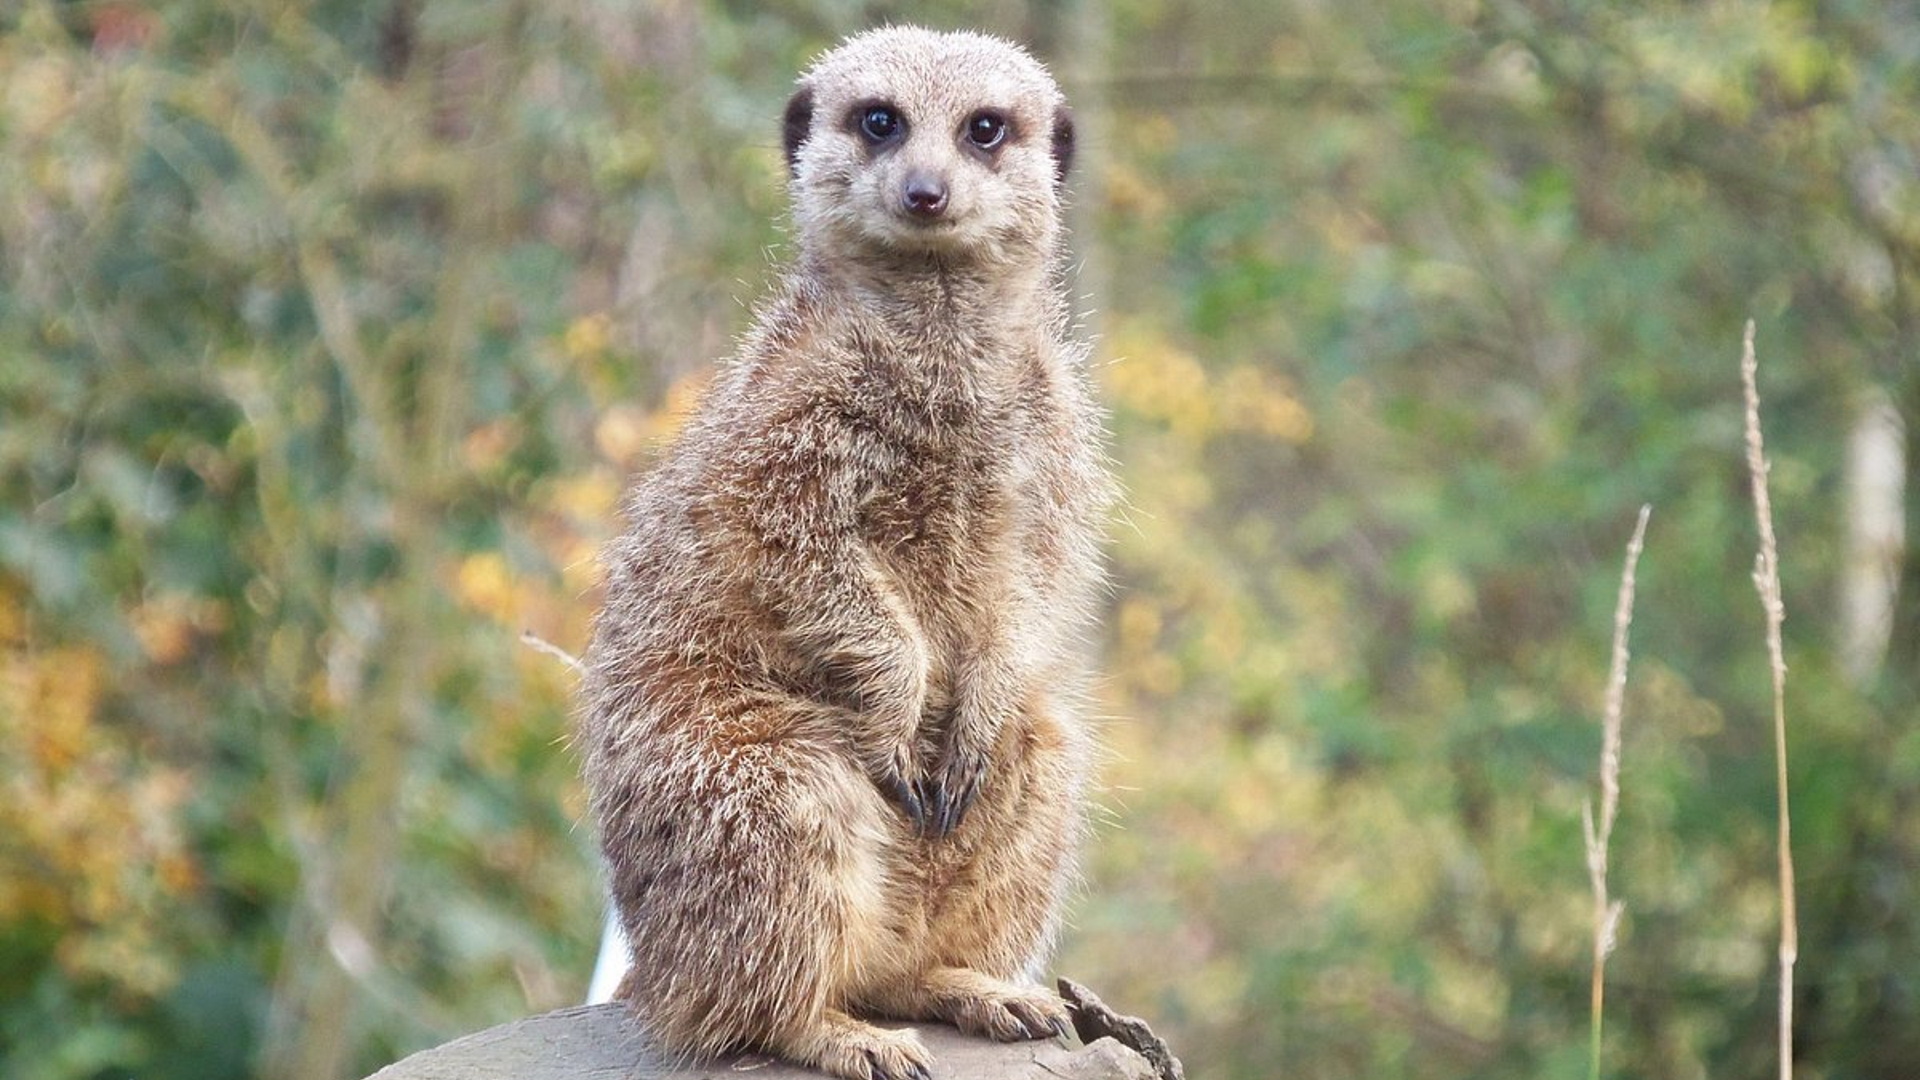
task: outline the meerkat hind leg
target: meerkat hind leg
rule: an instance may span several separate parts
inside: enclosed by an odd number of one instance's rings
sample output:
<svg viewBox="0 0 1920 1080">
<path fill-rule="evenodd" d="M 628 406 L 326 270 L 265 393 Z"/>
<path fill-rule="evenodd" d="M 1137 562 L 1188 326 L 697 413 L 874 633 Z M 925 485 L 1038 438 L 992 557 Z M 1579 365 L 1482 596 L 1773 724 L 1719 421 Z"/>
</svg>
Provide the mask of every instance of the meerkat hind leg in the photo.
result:
<svg viewBox="0 0 1920 1080">
<path fill-rule="evenodd" d="M 1016 985 L 964 967 L 936 967 L 923 974 L 912 995 L 911 1014 L 948 1021 L 964 1032 L 1003 1041 L 1047 1038 L 1066 1034 L 1069 1029 L 1069 1015 L 1065 1004 L 1058 996 L 1041 987 Z"/>
</svg>

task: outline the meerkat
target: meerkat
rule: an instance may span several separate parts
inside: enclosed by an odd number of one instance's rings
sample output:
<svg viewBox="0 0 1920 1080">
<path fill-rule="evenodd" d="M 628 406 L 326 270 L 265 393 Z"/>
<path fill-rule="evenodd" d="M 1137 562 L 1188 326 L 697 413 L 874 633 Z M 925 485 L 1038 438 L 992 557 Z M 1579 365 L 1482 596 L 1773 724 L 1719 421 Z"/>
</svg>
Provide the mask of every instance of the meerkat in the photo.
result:
<svg viewBox="0 0 1920 1080">
<path fill-rule="evenodd" d="M 1070 112 L 1046 68 L 1017 46 L 987 36 L 896 27 L 859 34 L 824 55 L 801 77 L 783 118 L 795 255 L 783 282 L 662 459 L 628 491 L 625 530 L 602 553 L 606 593 L 586 661 L 580 743 L 617 911 L 634 959 L 618 995 L 662 1049 L 689 1056 L 761 1050 L 853 1080 L 926 1080 L 929 1056 L 913 1030 L 869 1022 L 939 1020 L 1000 1041 L 1047 1037 L 1067 1030 L 1064 1003 L 1034 982 L 1055 938 L 1082 834 L 1095 743 L 1080 700 L 1090 675 L 1082 638 L 1102 586 L 1101 533 L 1111 492 L 1084 345 L 1072 337 L 1064 279 L 1062 189 L 1074 143 Z"/>
</svg>

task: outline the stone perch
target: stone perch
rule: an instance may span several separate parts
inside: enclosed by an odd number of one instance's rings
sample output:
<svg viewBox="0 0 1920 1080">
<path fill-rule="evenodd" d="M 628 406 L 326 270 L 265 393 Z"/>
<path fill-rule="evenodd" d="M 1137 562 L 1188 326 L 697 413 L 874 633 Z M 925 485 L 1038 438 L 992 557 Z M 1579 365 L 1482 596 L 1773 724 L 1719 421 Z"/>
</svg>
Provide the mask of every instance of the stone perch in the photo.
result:
<svg viewBox="0 0 1920 1080">
<path fill-rule="evenodd" d="M 375 1073 L 369 1080 L 741 1080 L 819 1080 L 822 1074 L 761 1055 L 745 1055 L 692 1064 L 676 1063 L 651 1048 L 617 1003 L 564 1009 L 494 1027 L 410 1056 Z M 1115 1014 L 1084 989 L 1062 980 L 1063 995 L 1069 1001 L 1077 1030 L 1090 1044 L 1070 1047 L 1064 1040 L 999 1043 L 966 1036 L 942 1024 L 915 1024 L 932 1057 L 933 1080 L 1180 1080 L 1180 1065 L 1140 1020 Z"/>
<path fill-rule="evenodd" d="M 702 1064 L 677 1065 L 650 1049 L 616 1004 L 565 1009 L 495 1027 L 413 1055 L 374 1074 L 370 1080 L 739 1080 L 819 1080 L 822 1074 L 759 1055 L 725 1058 Z M 998 1043 L 966 1036 L 944 1025 L 923 1024 L 916 1027 L 933 1058 L 933 1080 L 1158 1080 L 1145 1058 L 1109 1037 L 1090 1046 L 1069 1048 L 1058 1041 Z"/>
</svg>

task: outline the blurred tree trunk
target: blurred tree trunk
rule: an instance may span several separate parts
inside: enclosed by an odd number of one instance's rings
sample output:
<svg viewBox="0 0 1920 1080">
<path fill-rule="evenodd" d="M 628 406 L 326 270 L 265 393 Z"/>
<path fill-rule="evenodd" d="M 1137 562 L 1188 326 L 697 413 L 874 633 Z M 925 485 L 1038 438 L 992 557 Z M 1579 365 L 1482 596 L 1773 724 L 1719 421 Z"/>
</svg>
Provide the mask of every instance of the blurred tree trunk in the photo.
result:
<svg viewBox="0 0 1920 1080">
<path fill-rule="evenodd" d="M 1840 647 L 1842 668 L 1857 688 L 1868 689 L 1880 673 L 1886 656 L 1905 543 L 1906 483 L 1905 439 L 1899 414 L 1887 396 L 1876 388 L 1865 397 L 1849 437 L 1846 471 L 1846 554 L 1842 569 Z"/>
<path fill-rule="evenodd" d="M 1920 700 L 1920 485 L 1913 482 L 1920 469 L 1920 383 L 1920 377 L 1908 375 L 1900 398 L 1899 421 L 1905 432 L 1904 467 L 1905 486 L 1904 503 L 1905 549 L 1899 560 L 1884 671 L 1893 700 L 1910 701 Z M 1920 364 L 1920 355 L 1908 349 L 1909 364 Z M 1901 346 L 1910 346 L 1915 342 L 1912 335 L 1902 334 Z"/>
<path fill-rule="evenodd" d="M 1907 239 L 1897 226 L 1871 210 L 1859 211 L 1865 201 L 1855 190 L 1854 205 L 1885 245 L 1892 268 L 1892 333 L 1886 365 L 1892 380 L 1890 391 L 1895 424 L 1904 435 L 1903 474 L 1904 547 L 1898 557 L 1881 685 L 1885 701 L 1920 701 L 1920 479 L 1920 402 L 1920 295 L 1920 247 Z"/>
</svg>

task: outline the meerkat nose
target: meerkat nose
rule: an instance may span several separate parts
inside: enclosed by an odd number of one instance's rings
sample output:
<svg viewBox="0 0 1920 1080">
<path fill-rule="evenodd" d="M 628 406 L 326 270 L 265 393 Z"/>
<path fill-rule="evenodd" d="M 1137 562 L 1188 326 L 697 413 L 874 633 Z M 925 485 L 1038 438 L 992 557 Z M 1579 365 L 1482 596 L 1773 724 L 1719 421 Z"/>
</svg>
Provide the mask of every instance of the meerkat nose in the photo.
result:
<svg viewBox="0 0 1920 1080">
<path fill-rule="evenodd" d="M 948 204 L 948 188 L 943 178 L 932 173 L 920 170 L 913 170 L 906 176 L 902 191 L 902 205 L 913 216 L 931 219 L 940 216 Z"/>
</svg>

